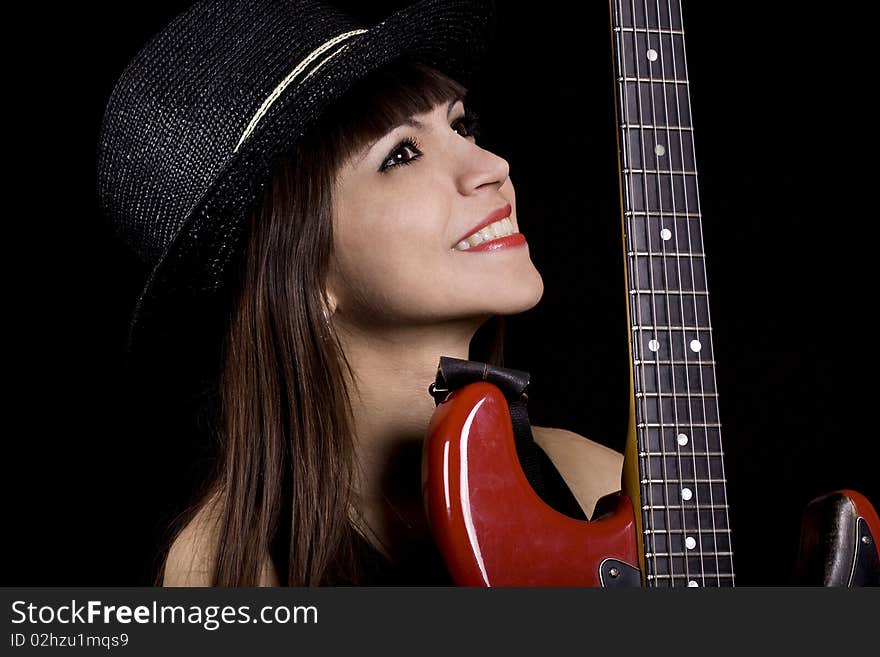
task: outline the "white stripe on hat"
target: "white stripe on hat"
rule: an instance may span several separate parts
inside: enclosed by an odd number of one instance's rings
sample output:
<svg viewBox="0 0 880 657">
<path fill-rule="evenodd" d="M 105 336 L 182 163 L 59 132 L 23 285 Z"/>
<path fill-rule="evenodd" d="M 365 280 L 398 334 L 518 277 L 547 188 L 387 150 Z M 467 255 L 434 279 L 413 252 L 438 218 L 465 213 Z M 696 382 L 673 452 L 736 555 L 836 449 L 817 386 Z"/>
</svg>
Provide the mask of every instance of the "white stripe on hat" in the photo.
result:
<svg viewBox="0 0 880 657">
<path fill-rule="evenodd" d="M 260 108 L 251 120 L 241 137 L 233 152 L 236 152 L 256 126 L 258 122 L 284 90 L 313 60 L 338 43 L 351 37 L 369 31 L 364 28 L 343 33 L 330 39 L 314 50 L 294 68 L 266 99 Z M 328 61 L 347 48 L 349 44 L 345 44 L 318 63 L 303 79 L 307 79 Z"/>
</svg>

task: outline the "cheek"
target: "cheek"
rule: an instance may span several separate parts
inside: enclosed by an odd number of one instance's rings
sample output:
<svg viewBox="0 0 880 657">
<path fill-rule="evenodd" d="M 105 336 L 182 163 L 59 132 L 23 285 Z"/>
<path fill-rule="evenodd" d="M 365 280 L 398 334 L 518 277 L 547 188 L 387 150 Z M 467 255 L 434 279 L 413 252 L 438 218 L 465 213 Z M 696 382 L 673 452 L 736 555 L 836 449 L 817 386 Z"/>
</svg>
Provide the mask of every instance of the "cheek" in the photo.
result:
<svg viewBox="0 0 880 657">
<path fill-rule="evenodd" d="M 403 310 L 416 306 L 430 298 L 432 289 L 437 288 L 438 269 L 447 266 L 446 253 L 438 246 L 439 242 L 435 234 L 433 241 L 415 226 L 415 221 L 410 221 L 408 226 L 390 222 L 377 227 L 374 223 L 373 230 L 355 229 L 338 236 L 335 259 L 350 300 L 369 312 Z"/>
</svg>

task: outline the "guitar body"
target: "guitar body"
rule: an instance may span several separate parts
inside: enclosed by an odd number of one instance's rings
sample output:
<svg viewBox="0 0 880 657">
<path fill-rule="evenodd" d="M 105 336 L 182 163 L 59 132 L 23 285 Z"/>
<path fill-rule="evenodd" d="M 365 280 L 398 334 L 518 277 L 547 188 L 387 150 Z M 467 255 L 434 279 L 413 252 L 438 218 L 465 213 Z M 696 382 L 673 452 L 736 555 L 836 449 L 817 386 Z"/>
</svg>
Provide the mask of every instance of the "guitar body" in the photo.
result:
<svg viewBox="0 0 880 657">
<path fill-rule="evenodd" d="M 588 522 L 566 516 L 543 502 L 529 484 L 518 459 L 509 408 L 504 394 L 489 382 L 474 382 L 454 391 L 437 408 L 431 421 L 423 455 L 423 493 L 436 543 L 456 584 L 464 586 L 594 586 L 624 584 L 639 586 L 636 533 L 631 501 L 623 495 L 617 496 L 608 515 Z"/>
<path fill-rule="evenodd" d="M 876 542 L 880 535 L 880 518 L 870 502 L 860 493 L 850 490 L 840 490 L 812 500 L 804 512 L 801 530 L 801 537 L 794 578 L 796 584 L 808 586 L 841 586 L 845 587 L 880 586 L 880 560 Z"/>
</svg>

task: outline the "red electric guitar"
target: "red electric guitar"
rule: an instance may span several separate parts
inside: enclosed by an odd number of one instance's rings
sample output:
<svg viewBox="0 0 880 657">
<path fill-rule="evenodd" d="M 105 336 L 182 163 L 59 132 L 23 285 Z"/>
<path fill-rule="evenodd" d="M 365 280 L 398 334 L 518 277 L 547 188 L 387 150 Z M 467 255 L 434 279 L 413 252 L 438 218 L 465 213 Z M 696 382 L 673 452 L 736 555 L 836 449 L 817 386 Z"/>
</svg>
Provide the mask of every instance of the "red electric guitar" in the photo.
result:
<svg viewBox="0 0 880 657">
<path fill-rule="evenodd" d="M 436 543 L 456 584 L 466 586 L 734 586 L 735 581 L 717 393 L 680 0 L 654 3 L 611 1 L 623 231 L 630 336 L 631 388 L 630 416 L 621 493 L 601 499 L 591 521 L 577 519 L 548 505 L 529 482 L 518 454 L 511 414 L 523 411 L 527 374 L 486 366 L 479 378 L 447 390 L 431 385 L 438 404 L 430 424 L 423 454 L 423 479 L 426 510 Z M 802 584 L 847 586 L 877 584 L 880 571 L 875 540 L 880 538 L 880 519 L 863 495 L 843 490 L 816 500 L 808 507 L 797 568 Z M 454 359 L 441 359 L 438 382 L 444 366 L 452 369 Z"/>
</svg>

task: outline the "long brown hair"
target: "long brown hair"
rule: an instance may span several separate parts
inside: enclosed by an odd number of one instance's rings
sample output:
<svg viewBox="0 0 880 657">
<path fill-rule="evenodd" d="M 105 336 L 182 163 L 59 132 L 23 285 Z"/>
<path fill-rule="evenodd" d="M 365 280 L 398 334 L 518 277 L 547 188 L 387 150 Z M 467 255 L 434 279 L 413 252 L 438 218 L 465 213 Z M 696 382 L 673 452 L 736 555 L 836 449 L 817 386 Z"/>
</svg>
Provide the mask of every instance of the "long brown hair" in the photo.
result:
<svg viewBox="0 0 880 657">
<path fill-rule="evenodd" d="M 165 550 L 201 508 L 210 503 L 216 507 L 216 555 L 211 579 L 215 586 L 257 586 L 267 555 L 273 559 L 281 583 L 296 586 L 358 584 L 362 579 L 357 533 L 350 516 L 355 459 L 351 405 L 344 381 L 353 379 L 347 359 L 321 312 L 326 302 L 324 286 L 332 247 L 332 190 L 335 173 L 348 158 L 410 116 L 428 111 L 442 101 L 465 96 L 467 89 L 433 68 L 406 60 L 398 60 L 364 78 L 328 110 L 292 153 L 280 161 L 251 220 L 239 276 L 237 297 L 225 335 L 215 408 L 209 421 L 218 444 L 218 457 L 195 502 L 171 524 Z M 471 358 L 503 366 L 503 317 L 497 316 L 480 328 L 471 345 Z M 156 584 L 161 582 L 164 563 L 157 574 Z"/>
</svg>

